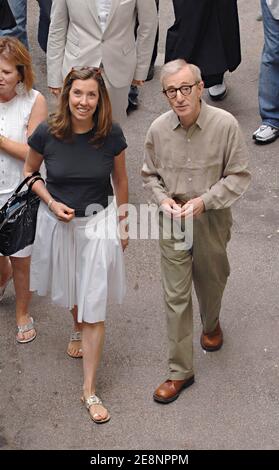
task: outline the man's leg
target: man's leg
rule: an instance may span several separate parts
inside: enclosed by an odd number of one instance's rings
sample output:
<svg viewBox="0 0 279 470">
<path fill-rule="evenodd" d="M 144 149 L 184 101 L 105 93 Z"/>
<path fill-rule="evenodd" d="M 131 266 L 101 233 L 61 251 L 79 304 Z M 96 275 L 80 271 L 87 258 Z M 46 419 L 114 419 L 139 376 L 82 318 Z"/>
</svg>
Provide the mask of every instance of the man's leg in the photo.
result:
<svg viewBox="0 0 279 470">
<path fill-rule="evenodd" d="M 231 213 L 229 209 L 211 210 L 200 215 L 194 222 L 193 264 L 193 276 L 194 284 L 199 304 L 204 334 L 210 334 L 218 329 L 222 297 L 230 271 L 229 263 L 226 250 L 227 244 L 230 239 L 230 230 L 232 223 Z"/>
<path fill-rule="evenodd" d="M 167 314 L 167 326 L 169 345 L 169 378 L 158 387 L 154 392 L 153 397 L 156 402 L 167 404 L 177 399 L 183 389 L 187 388 L 194 383 L 193 362 L 193 319 L 191 290 L 192 288 L 192 257 L 191 252 L 184 247 L 180 240 L 176 239 L 172 236 L 171 238 L 164 237 L 164 231 L 167 236 L 171 234 L 169 217 L 160 217 L 160 240 L 162 281 L 164 293 L 166 316 Z"/>
<path fill-rule="evenodd" d="M 128 96 L 128 105 L 127 112 L 128 114 L 132 111 L 137 109 L 139 104 L 138 95 L 139 97 L 139 90 L 137 86 L 133 85 L 131 85 Z M 149 81 L 153 79 L 154 75 L 155 67 L 155 63 L 157 56 L 158 51 L 159 31 L 159 24 L 158 26 L 155 39 L 155 41 L 152 56 L 146 81 Z M 159 0 L 155 0 L 157 9 L 158 13 L 159 11 Z M 138 24 L 136 21 L 135 34 L 135 36 Z"/>
<path fill-rule="evenodd" d="M 164 219 L 164 229 L 171 219 L 164 217 L 160 221 L 160 239 L 161 261 L 162 280 L 167 320 L 167 326 L 169 345 L 169 379 L 174 380 L 183 380 L 193 376 L 193 321 L 192 298 L 191 294 L 192 288 L 192 256 L 189 250 L 184 249 L 180 249 L 176 239 L 163 239 L 162 222 Z"/>
<path fill-rule="evenodd" d="M 11 29 L 7 30 L 0 30 L 0 36 L 16 36 L 28 49 L 28 43 L 26 27 L 27 21 L 27 0 L 8 0 L 16 21 L 17 22 L 17 26 Z"/>
<path fill-rule="evenodd" d="M 264 46 L 262 56 L 259 81 L 259 108 L 262 121 L 262 125 L 253 135 L 253 137 L 257 143 L 269 143 L 275 140 L 279 135 L 279 89 L 278 85 L 279 81 L 279 20 L 274 19 L 266 3 L 266 0 L 261 0 L 264 31 Z"/>
<path fill-rule="evenodd" d="M 155 67 L 154 69 L 156 59 L 157 57 L 158 50 L 159 32 L 159 25 L 158 25 L 156 34 L 154 46 L 152 56 L 150 65 L 146 81 L 149 81 L 153 79 L 154 75 Z M 159 11 L 159 0 L 155 0 L 157 9 L 158 13 Z"/>
<path fill-rule="evenodd" d="M 108 91 L 112 107 L 112 113 L 114 121 L 115 121 L 121 125 L 125 123 L 127 116 L 126 110 L 128 105 L 128 98 L 129 86 L 118 88 L 113 87 L 103 72 L 103 77 Z"/>
<path fill-rule="evenodd" d="M 127 112 L 128 114 L 132 111 L 137 109 L 139 103 L 138 100 L 139 91 L 137 86 L 135 85 L 131 85 L 130 88 L 128 96 L 128 103 Z"/>
<path fill-rule="evenodd" d="M 50 21 L 50 14 L 51 10 L 52 0 L 38 0 L 39 5 L 40 9 L 39 23 L 38 26 L 38 42 L 41 48 L 44 52 L 46 52 L 47 46 L 48 36 Z"/>
</svg>

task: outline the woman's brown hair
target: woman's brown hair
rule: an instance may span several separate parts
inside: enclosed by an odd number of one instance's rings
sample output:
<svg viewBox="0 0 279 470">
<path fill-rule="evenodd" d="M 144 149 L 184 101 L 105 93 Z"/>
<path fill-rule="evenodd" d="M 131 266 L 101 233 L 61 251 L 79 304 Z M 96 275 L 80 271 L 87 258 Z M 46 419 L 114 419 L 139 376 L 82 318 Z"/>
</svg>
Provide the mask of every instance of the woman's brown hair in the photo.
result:
<svg viewBox="0 0 279 470">
<path fill-rule="evenodd" d="M 61 140 L 72 140 L 73 134 L 71 115 L 69 104 L 69 96 L 72 85 L 75 80 L 83 80 L 94 79 L 98 85 L 99 98 L 97 107 L 94 114 L 95 130 L 94 137 L 89 141 L 94 144 L 101 144 L 104 139 L 109 133 L 112 127 L 112 111 L 109 96 L 104 81 L 101 74 L 101 70 L 93 67 L 74 67 L 65 78 L 59 100 L 58 108 L 57 112 L 52 115 L 49 120 L 50 130 L 55 137 Z"/>
<path fill-rule="evenodd" d="M 3 58 L 9 62 L 13 63 L 16 67 L 21 77 L 21 81 L 22 81 L 25 87 L 26 91 L 31 91 L 34 81 L 34 73 L 32 67 L 32 63 L 30 54 L 26 48 L 17 38 L 13 37 L 5 36 L 0 38 L 0 54 Z"/>
</svg>

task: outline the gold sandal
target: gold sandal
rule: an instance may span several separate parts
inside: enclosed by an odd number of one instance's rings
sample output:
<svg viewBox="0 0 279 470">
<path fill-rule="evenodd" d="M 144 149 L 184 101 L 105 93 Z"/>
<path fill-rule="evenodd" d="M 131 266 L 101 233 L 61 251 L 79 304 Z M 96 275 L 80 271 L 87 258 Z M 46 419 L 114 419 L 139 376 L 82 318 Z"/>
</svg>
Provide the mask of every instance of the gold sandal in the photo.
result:
<svg viewBox="0 0 279 470">
<path fill-rule="evenodd" d="M 108 412 L 108 414 L 105 418 L 97 419 L 96 418 L 98 415 L 100 418 L 100 414 L 98 413 L 94 413 L 92 416 L 90 412 L 90 407 L 94 405 L 99 405 L 103 406 L 101 399 L 96 395 L 94 394 L 87 398 L 83 397 L 81 397 L 81 400 L 85 405 L 89 413 L 91 418 L 95 423 L 100 424 L 108 422 L 110 420 L 110 416 Z"/>
</svg>

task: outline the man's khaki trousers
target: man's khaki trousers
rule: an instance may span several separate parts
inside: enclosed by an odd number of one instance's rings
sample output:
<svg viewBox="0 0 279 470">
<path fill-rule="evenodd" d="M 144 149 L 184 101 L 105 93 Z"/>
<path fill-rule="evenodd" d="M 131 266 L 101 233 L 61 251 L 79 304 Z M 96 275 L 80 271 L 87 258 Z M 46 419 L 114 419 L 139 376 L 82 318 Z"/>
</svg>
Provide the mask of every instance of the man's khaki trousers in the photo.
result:
<svg viewBox="0 0 279 470">
<path fill-rule="evenodd" d="M 216 328 L 219 318 L 222 296 L 230 271 L 226 248 L 230 235 L 232 220 L 230 208 L 220 210 L 210 210 L 193 219 L 193 244 L 191 248 L 183 243 L 174 230 L 170 228 L 170 220 L 164 215 L 160 214 L 160 240 L 162 280 L 167 318 L 167 325 L 169 345 L 169 379 L 176 380 L 183 380 L 193 375 L 193 320 L 192 297 L 192 281 L 193 281 L 199 304 L 201 319 L 204 333 L 210 333 Z"/>
</svg>

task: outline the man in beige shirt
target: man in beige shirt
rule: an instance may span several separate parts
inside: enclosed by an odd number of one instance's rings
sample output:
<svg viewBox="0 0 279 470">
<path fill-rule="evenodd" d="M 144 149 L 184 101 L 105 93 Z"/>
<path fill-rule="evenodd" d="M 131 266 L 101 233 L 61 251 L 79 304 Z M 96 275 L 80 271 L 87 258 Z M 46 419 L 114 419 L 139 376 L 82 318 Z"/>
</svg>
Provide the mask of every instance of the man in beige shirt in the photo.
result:
<svg viewBox="0 0 279 470">
<path fill-rule="evenodd" d="M 201 346 L 208 351 L 214 351 L 220 349 L 223 343 L 223 336 L 219 321 L 222 296 L 230 270 L 226 249 L 229 240 L 232 221 L 230 207 L 247 189 L 250 179 L 248 168 L 248 152 L 236 119 L 226 111 L 207 105 L 201 98 L 204 87 L 199 68 L 179 59 L 168 63 L 162 68 L 161 81 L 164 92 L 172 109 L 155 120 L 148 131 L 145 144 L 145 157 L 142 173 L 145 187 L 149 187 L 161 211 L 159 220 L 162 279 L 166 309 L 169 346 L 169 378 L 157 388 L 153 396 L 156 401 L 163 403 L 170 403 L 177 398 L 182 390 L 194 383 L 193 358 L 193 319 L 191 291 L 193 280 L 198 300 L 203 330 L 201 337 Z M 181 235 L 191 217 L 193 217 L 193 242 L 191 246 L 181 245 Z M 175 221 L 181 221 L 182 232 L 178 233 L 174 229 Z M 171 227 L 166 237 L 166 227 Z M 169 220 L 173 225 L 164 223 Z"/>
</svg>

